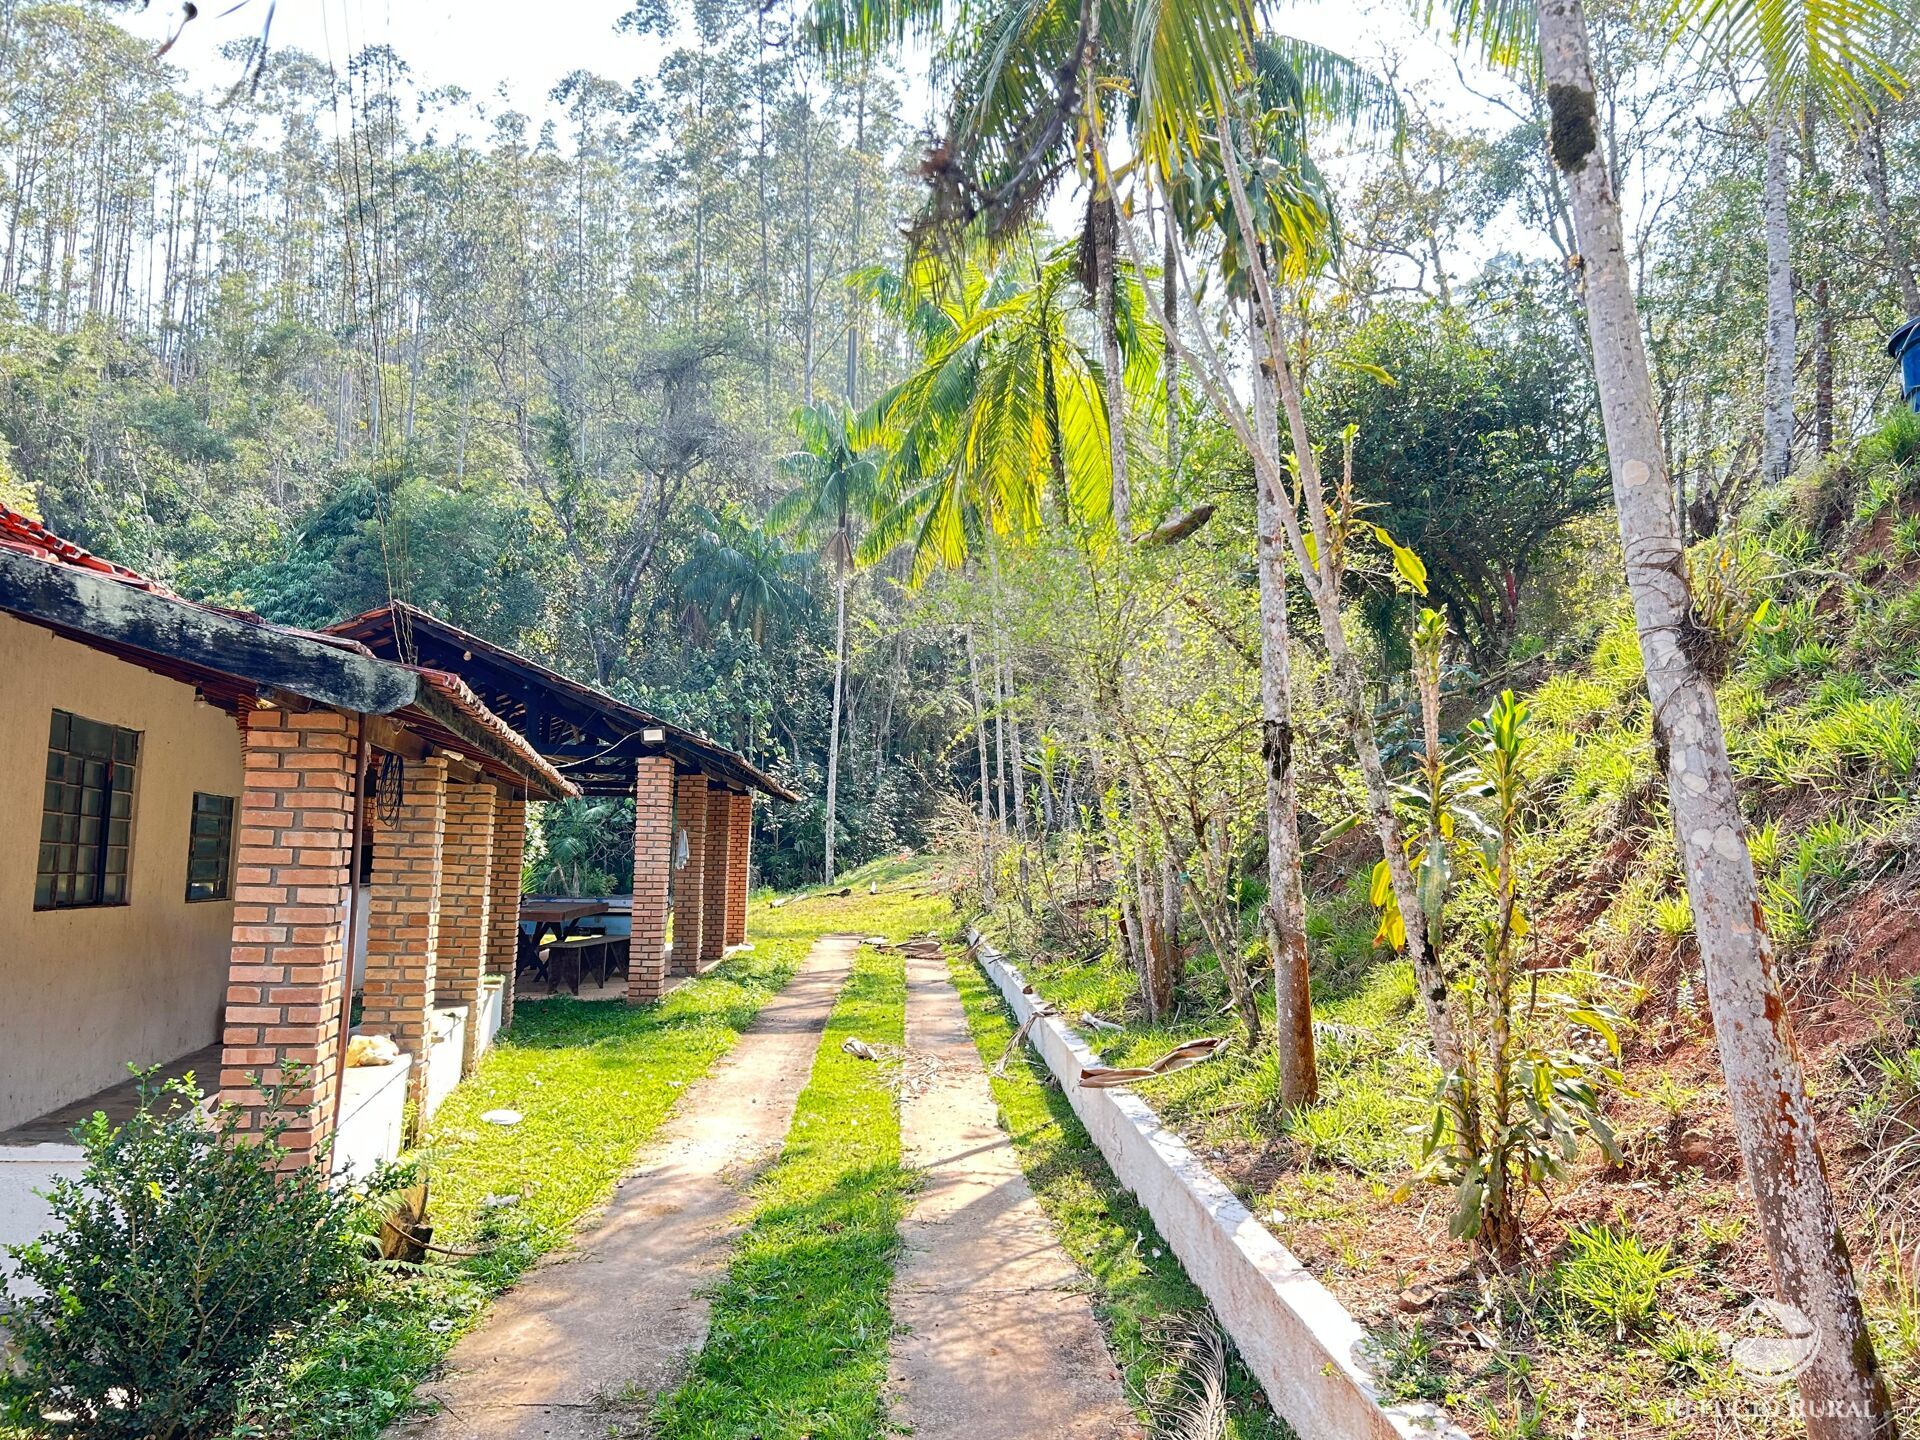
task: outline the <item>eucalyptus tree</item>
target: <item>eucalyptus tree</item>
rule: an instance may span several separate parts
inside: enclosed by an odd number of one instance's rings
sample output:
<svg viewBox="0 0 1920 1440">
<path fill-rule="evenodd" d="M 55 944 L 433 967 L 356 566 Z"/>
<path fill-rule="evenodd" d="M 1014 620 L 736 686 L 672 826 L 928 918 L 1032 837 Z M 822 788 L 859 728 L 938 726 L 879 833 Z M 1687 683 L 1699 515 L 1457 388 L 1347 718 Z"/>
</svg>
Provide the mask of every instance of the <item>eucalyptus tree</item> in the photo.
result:
<svg viewBox="0 0 1920 1440">
<path fill-rule="evenodd" d="M 1772 482 L 1791 470 L 1797 335 L 1790 207 L 1792 154 L 1802 122 L 1813 110 L 1830 110 L 1859 130 L 1884 98 L 1904 94 L 1905 80 L 1895 68 L 1900 52 L 1909 46 L 1916 10 L 1912 0 L 1668 0 L 1667 19 L 1732 64 L 1760 69 L 1765 153 L 1762 214 L 1766 253 L 1766 357 L 1763 388 L 1762 475 Z"/>
<path fill-rule="evenodd" d="M 1823 1160 L 1804 1074 L 1781 993 L 1715 690 L 1713 637 L 1704 633 L 1676 511 L 1613 175 L 1602 159 L 1602 129 L 1584 0 L 1457 0 L 1455 24 L 1497 63 L 1538 65 L 1551 102 L 1550 153 L 1567 187 L 1581 259 L 1580 273 L 1629 587 L 1635 609 L 1658 752 L 1665 760 L 1671 814 L 1684 866 L 1732 1115 L 1780 1297 L 1798 1311 L 1819 1341 L 1797 1379 L 1809 1434 L 1820 1440 L 1884 1440 L 1895 1432 L 1891 1405 L 1864 1316 Z M 1804 74 L 1839 82 L 1858 59 L 1854 27 L 1886 12 L 1877 0 L 1720 0 L 1693 11 L 1696 21 L 1761 46 L 1784 72 L 1797 49 Z"/>
<path fill-rule="evenodd" d="M 845 694 L 847 588 L 856 562 L 856 531 L 879 502 L 878 466 L 857 438 L 848 412 L 829 401 L 797 409 L 793 420 L 801 447 L 784 457 L 778 468 L 796 487 L 774 504 L 767 527 L 776 533 L 793 533 L 819 544 L 823 558 L 832 566 L 836 599 L 835 646 L 832 705 L 828 747 L 824 832 L 824 881 L 830 884 L 835 876 L 836 821 L 841 733 Z"/>
</svg>

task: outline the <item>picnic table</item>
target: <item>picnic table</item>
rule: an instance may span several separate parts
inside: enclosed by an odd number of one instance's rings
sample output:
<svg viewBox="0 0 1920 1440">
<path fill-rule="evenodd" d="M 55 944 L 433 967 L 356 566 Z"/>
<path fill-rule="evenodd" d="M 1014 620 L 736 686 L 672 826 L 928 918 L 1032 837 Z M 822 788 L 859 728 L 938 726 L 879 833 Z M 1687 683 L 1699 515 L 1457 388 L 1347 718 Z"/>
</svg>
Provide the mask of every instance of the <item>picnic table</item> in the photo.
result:
<svg viewBox="0 0 1920 1440">
<path fill-rule="evenodd" d="M 520 920 L 523 925 L 532 923 L 536 937 L 545 929 L 553 929 L 558 939 L 564 940 L 572 937 L 573 929 L 581 920 L 610 913 L 612 908 L 605 899 L 554 897 L 523 897 L 520 906 Z"/>
<path fill-rule="evenodd" d="M 574 933 L 582 921 L 612 913 L 612 906 L 604 899 L 556 897 L 522 897 L 519 920 L 523 931 L 518 968 L 531 968 L 549 982 L 549 993 L 556 993 L 563 979 L 578 996 L 584 971 L 596 969 L 600 984 L 624 961 L 628 943 L 625 937 Z"/>
</svg>

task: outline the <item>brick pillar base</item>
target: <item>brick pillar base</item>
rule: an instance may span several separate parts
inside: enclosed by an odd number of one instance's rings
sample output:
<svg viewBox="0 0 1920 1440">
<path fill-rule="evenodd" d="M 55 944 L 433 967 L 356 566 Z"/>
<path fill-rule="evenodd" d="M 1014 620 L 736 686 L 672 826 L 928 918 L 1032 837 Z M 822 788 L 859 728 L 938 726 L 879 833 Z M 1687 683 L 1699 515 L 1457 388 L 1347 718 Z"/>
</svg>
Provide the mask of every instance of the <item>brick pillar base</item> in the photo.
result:
<svg viewBox="0 0 1920 1440">
<path fill-rule="evenodd" d="M 361 1027 L 368 1033 L 386 1035 L 414 1060 L 409 1081 L 415 1101 L 424 1099 L 436 986 L 446 792 L 446 760 L 438 756 L 404 762 L 400 809 L 393 825 L 374 816 L 372 874 Z"/>
<path fill-rule="evenodd" d="M 436 1004 L 467 1007 L 462 1074 L 471 1074 L 481 1052 L 482 986 L 488 940 L 496 792 L 490 784 L 461 784 L 447 787 L 441 892 L 441 917 L 435 982 Z"/>
<path fill-rule="evenodd" d="M 673 762 L 668 756 L 647 756 L 636 762 L 635 825 L 635 855 L 628 988 L 629 1003 L 644 1003 L 659 999 L 664 994 L 666 973 L 665 940 L 668 883 L 672 843 Z"/>
<path fill-rule="evenodd" d="M 678 838 L 674 850 L 675 867 L 672 873 L 673 911 L 670 974 L 686 976 L 696 973 L 703 950 L 703 932 L 707 903 L 706 880 L 708 802 L 706 778 L 701 774 L 678 776 L 675 789 L 675 826 L 686 842 L 686 861 L 681 865 Z"/>
<path fill-rule="evenodd" d="M 244 771 L 235 857 L 233 933 L 220 1079 L 223 1101 L 240 1109 L 247 1129 L 263 1129 L 265 1105 L 255 1081 L 276 1086 L 299 1074 L 283 1098 L 288 1107 L 306 1111 L 282 1135 L 292 1165 L 310 1165 L 332 1134 L 339 1083 L 340 1034 L 348 938 L 346 928 L 357 718 L 325 709 L 298 715 L 279 710 L 242 711 Z"/>
<path fill-rule="evenodd" d="M 487 974 L 502 978 L 502 1028 L 510 1028 L 513 1022 L 516 985 L 521 879 L 526 827 L 526 799 L 503 791 L 496 793 L 491 869 L 492 877 L 488 916 Z"/>
<path fill-rule="evenodd" d="M 707 807 L 705 893 L 700 959 L 703 965 L 719 960 L 725 951 L 726 910 L 730 876 L 729 866 L 731 843 L 731 793 L 723 788 L 709 788 L 705 797 Z"/>
<path fill-rule="evenodd" d="M 738 945 L 745 941 L 749 879 L 750 849 L 753 798 L 750 791 L 731 795 L 727 895 L 724 936 L 726 945 Z"/>
</svg>

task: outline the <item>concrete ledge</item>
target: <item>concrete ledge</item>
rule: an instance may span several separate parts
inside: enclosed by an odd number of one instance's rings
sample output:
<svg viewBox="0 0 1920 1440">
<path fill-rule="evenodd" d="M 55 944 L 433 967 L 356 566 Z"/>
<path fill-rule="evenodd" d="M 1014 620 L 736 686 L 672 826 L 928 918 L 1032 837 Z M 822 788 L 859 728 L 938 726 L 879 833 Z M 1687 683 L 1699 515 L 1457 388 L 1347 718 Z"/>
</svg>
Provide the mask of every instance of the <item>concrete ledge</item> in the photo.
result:
<svg viewBox="0 0 1920 1440">
<path fill-rule="evenodd" d="M 478 1032 L 476 1059 L 492 1047 L 502 1027 L 505 978 L 501 976 L 489 975 L 483 981 L 480 999 L 481 1016 Z"/>
<path fill-rule="evenodd" d="M 426 1059 L 426 1076 L 421 1098 L 421 1121 L 428 1119 L 461 1081 L 465 1064 L 465 1035 L 469 1019 L 467 1006 L 456 1006 L 434 1011 L 431 1016 L 432 1035 L 429 1041 Z"/>
<path fill-rule="evenodd" d="M 1048 1066 L 1119 1180 L 1138 1197 L 1195 1284 L 1201 1289 L 1275 1409 L 1305 1440 L 1401 1440 L 1468 1440 L 1443 1412 L 1428 1405 L 1383 1405 L 1365 1349 L 1365 1332 L 1346 1310 L 1159 1119 L 1151 1107 L 1130 1089 L 1082 1089 L 1077 1076 L 1099 1059 L 1078 1034 L 1055 1016 L 1042 1015 L 1029 1028 L 1030 1042 Z M 1022 1024 L 1033 1014 L 1037 1000 L 1015 968 L 974 931 L 970 950 Z"/>
<path fill-rule="evenodd" d="M 334 1174 L 350 1180 L 367 1177 L 380 1164 L 397 1158 L 404 1147 L 404 1120 L 413 1058 L 405 1055 L 391 1065 L 354 1067 L 343 1071 L 339 1124 L 333 1142 L 332 1164 Z"/>
</svg>

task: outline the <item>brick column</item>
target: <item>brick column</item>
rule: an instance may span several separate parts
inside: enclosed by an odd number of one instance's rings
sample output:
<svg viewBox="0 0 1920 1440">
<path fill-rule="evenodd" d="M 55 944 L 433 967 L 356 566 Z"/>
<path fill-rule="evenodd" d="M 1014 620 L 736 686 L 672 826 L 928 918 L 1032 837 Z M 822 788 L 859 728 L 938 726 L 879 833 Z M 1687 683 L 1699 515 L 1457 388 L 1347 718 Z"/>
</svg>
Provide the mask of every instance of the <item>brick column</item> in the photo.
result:
<svg viewBox="0 0 1920 1440">
<path fill-rule="evenodd" d="M 750 850 L 753 797 L 750 791 L 732 794 L 730 810 L 730 839 L 724 940 L 728 946 L 742 944 L 746 937 L 746 920 L 749 880 Z"/>
<path fill-rule="evenodd" d="M 488 923 L 488 940 L 485 967 L 487 975 L 503 977 L 502 1028 L 509 1028 L 513 1023 L 518 950 L 519 908 L 526 827 L 526 802 L 523 797 L 497 790 L 495 800 Z"/>
<path fill-rule="evenodd" d="M 696 774 L 677 777 L 674 824 L 687 840 L 685 865 L 678 864 L 679 846 L 676 838 L 673 878 L 673 941 L 671 949 L 670 974 L 694 975 L 704 952 L 703 933 L 707 907 L 707 888 L 705 878 L 707 855 L 708 790 L 705 775 Z"/>
<path fill-rule="evenodd" d="M 372 869 L 361 1030 L 389 1037 L 415 1061 L 409 1080 L 415 1100 L 423 1098 L 436 987 L 446 793 L 446 760 L 438 756 L 404 762 L 402 800 L 393 825 L 374 816 Z"/>
<path fill-rule="evenodd" d="M 468 1007 L 462 1075 L 471 1073 L 481 1051 L 482 987 L 488 941 L 496 790 L 488 784 L 449 785 L 446 794 L 440 928 L 435 985 L 437 1004 Z"/>
<path fill-rule="evenodd" d="M 700 958 L 702 966 L 719 960 L 724 955 L 727 900 L 731 878 L 729 866 L 731 847 L 731 793 L 723 787 L 711 787 L 707 792 L 705 897 Z"/>
<path fill-rule="evenodd" d="M 672 850 L 673 763 L 669 756 L 646 756 L 636 761 L 635 822 L 635 857 L 628 987 L 628 1003 L 643 1003 L 659 999 L 664 993 L 666 972 L 665 935 L 668 884 Z"/>
<path fill-rule="evenodd" d="M 337 1096 L 341 1014 L 346 972 L 349 849 L 353 812 L 354 743 L 360 718 L 324 709 L 298 715 L 279 710 L 242 711 L 244 773 L 235 856 L 233 932 L 220 1079 L 223 1100 L 244 1112 L 247 1129 L 263 1128 L 263 1100 L 254 1083 L 280 1084 L 294 1067 L 302 1077 L 285 1098 L 292 1107 L 309 1109 L 282 1137 L 293 1164 L 309 1165 L 332 1133 Z"/>
</svg>

